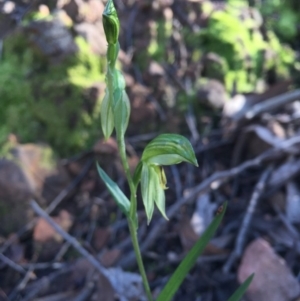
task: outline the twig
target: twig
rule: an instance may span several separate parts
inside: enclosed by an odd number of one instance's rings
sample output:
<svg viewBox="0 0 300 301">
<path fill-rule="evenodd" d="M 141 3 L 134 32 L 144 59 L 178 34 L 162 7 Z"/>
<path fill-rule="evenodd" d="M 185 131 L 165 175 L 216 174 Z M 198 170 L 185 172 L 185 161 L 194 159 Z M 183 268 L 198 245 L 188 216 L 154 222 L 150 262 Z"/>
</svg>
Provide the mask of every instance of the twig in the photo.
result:
<svg viewBox="0 0 300 301">
<path fill-rule="evenodd" d="M 189 129 L 192 135 L 192 144 L 194 144 L 198 141 L 200 137 L 199 133 L 197 129 L 197 125 L 195 116 L 193 112 L 193 109 L 191 101 L 192 93 L 191 80 L 190 78 L 186 78 L 185 81 L 185 89 L 186 95 L 188 99 L 188 109 L 185 115 L 185 119 Z"/>
<path fill-rule="evenodd" d="M 63 189 L 51 203 L 47 208 L 46 211 L 47 213 L 51 213 L 72 190 L 80 183 L 87 173 L 91 167 L 94 161 L 93 159 L 90 159 L 85 165 L 79 175 L 64 189 Z"/>
<path fill-rule="evenodd" d="M 31 263 L 23 264 L 22 267 L 28 269 L 38 270 L 49 269 L 57 270 L 66 267 L 66 263 L 58 262 L 40 262 L 38 263 Z"/>
<path fill-rule="evenodd" d="M 255 209 L 260 198 L 266 186 L 267 181 L 270 175 L 273 168 L 274 167 L 270 166 L 263 172 L 254 190 L 252 195 L 245 215 L 237 237 L 234 249 L 227 261 L 223 267 L 223 272 L 227 274 L 230 270 L 236 259 L 238 259 L 242 254 L 245 242 L 246 237 Z"/>
<path fill-rule="evenodd" d="M 67 291 L 65 292 L 61 292 L 45 296 L 35 299 L 33 300 L 36 301 L 60 301 L 71 300 L 75 301 L 73 300 L 75 293 L 74 291 Z"/>
<path fill-rule="evenodd" d="M 154 133 L 150 133 L 138 135 L 130 137 L 127 138 L 127 141 L 132 144 L 137 143 L 143 141 L 148 141 L 156 137 L 157 135 L 158 137 L 158 133 L 156 132 L 152 132 Z"/>
<path fill-rule="evenodd" d="M 300 89 L 296 89 L 298 90 L 291 91 L 271 98 L 261 103 L 255 104 L 252 108 L 247 111 L 246 111 L 244 116 L 248 119 L 252 119 L 256 116 L 260 114 L 265 112 L 269 112 L 280 107 L 281 106 L 293 101 L 294 101 L 300 98 Z"/>
<path fill-rule="evenodd" d="M 179 199 L 181 197 L 182 193 L 182 187 L 180 177 L 178 170 L 179 169 L 175 166 L 177 165 L 171 165 L 171 171 L 173 176 L 175 188 L 176 194 L 176 198 Z"/>
<path fill-rule="evenodd" d="M 3 301 L 11 301 L 7 296 L 5 292 L 1 289 L 1 286 L 0 288 L 0 299 Z"/>
<path fill-rule="evenodd" d="M 297 230 L 291 223 L 287 218 L 281 211 L 277 205 L 275 204 L 273 204 L 273 208 L 278 215 L 280 219 L 286 228 L 291 234 L 294 239 L 299 240 L 299 234 Z"/>
<path fill-rule="evenodd" d="M 73 301 L 84 301 L 89 299 L 92 293 L 95 288 L 95 281 L 89 281 L 87 284 L 78 295 Z"/>
<path fill-rule="evenodd" d="M 22 291 L 30 280 L 34 277 L 35 277 L 33 273 L 34 269 L 33 267 L 30 267 L 23 278 L 18 284 L 12 291 L 9 296 L 9 300 L 15 300 L 15 299 L 18 295 L 20 291 Z"/>
<path fill-rule="evenodd" d="M 88 251 L 84 249 L 76 239 L 66 232 L 52 219 L 50 217 L 35 201 L 31 201 L 31 206 L 35 212 L 37 214 L 41 217 L 45 219 L 55 230 L 59 234 L 75 248 L 82 256 L 86 257 L 86 258 L 97 270 L 98 271 L 109 279 L 107 271 Z"/>
<path fill-rule="evenodd" d="M 56 271 L 49 275 L 44 277 L 37 281 L 32 285 L 28 291 L 27 295 L 25 295 L 23 299 L 19 300 L 22 301 L 31 301 L 42 291 L 49 287 L 52 281 L 53 281 L 58 277 L 67 274 L 69 274 L 72 269 L 73 268 L 69 266 L 65 269 Z"/>
<path fill-rule="evenodd" d="M 26 274 L 26 270 L 24 268 L 17 264 L 13 261 L 1 253 L 0 254 L 0 260 L 2 261 L 7 265 L 16 271 L 22 274 Z"/>
<path fill-rule="evenodd" d="M 128 53 L 132 51 L 132 41 L 134 24 L 139 11 L 139 8 L 136 2 L 135 4 L 131 10 L 129 16 L 127 23 L 126 30 L 126 52 Z"/>
</svg>

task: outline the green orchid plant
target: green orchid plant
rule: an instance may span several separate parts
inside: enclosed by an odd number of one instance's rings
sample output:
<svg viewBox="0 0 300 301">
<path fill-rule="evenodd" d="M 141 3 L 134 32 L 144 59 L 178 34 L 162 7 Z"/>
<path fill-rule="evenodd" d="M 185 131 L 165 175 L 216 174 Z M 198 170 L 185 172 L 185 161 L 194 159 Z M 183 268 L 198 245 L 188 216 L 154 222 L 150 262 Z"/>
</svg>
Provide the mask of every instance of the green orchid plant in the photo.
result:
<svg viewBox="0 0 300 301">
<path fill-rule="evenodd" d="M 162 166 L 188 162 L 198 167 L 198 164 L 191 143 L 183 136 L 175 134 L 161 134 L 150 142 L 144 150 L 140 161 L 133 176 L 131 175 L 126 154 L 125 135 L 129 120 L 130 112 L 130 102 L 125 89 L 125 81 L 121 72 L 115 68 L 120 47 L 118 41 L 120 29 L 120 24 L 113 0 L 108 0 L 103 15 L 103 25 L 108 45 L 107 54 L 107 63 L 106 88 L 105 95 L 101 104 L 101 125 L 105 139 L 109 138 L 115 130 L 120 156 L 130 190 L 130 200 L 118 186 L 97 163 L 98 173 L 119 207 L 126 216 L 139 270 L 143 281 L 145 291 L 148 301 L 154 300 L 150 289 L 141 254 L 137 234 L 138 227 L 137 210 L 137 190 L 140 183 L 142 198 L 148 223 L 150 223 L 156 206 L 164 218 L 167 219 L 165 204 L 166 176 Z M 226 207 L 226 203 L 221 213 L 217 215 L 198 241 L 186 256 L 167 283 L 155 301 L 170 301 L 204 249 L 216 231 L 224 215 Z M 253 276 L 250 276 L 232 296 L 229 301 L 235 301 L 239 300 L 249 285 Z"/>
</svg>

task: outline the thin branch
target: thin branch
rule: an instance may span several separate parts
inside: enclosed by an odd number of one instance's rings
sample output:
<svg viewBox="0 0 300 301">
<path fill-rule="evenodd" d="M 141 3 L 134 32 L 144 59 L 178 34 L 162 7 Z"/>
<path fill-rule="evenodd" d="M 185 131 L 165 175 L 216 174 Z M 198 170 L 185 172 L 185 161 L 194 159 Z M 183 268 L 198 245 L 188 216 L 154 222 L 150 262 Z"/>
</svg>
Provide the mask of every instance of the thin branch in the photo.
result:
<svg viewBox="0 0 300 301">
<path fill-rule="evenodd" d="M 47 221 L 48 224 L 59 234 L 67 241 L 83 256 L 103 275 L 104 275 L 109 279 L 107 270 L 101 265 L 99 261 L 92 256 L 88 251 L 84 249 L 76 239 L 66 232 L 52 219 L 50 217 L 36 202 L 32 200 L 31 202 L 31 206 L 37 215 L 38 215 Z"/>
<path fill-rule="evenodd" d="M 223 267 L 223 272 L 228 273 L 234 263 L 242 254 L 244 246 L 247 233 L 257 204 L 266 186 L 267 181 L 274 167 L 269 166 L 262 174 L 254 190 L 245 215 L 237 237 L 234 249 L 227 261 Z"/>
<path fill-rule="evenodd" d="M 171 165 L 171 167 L 170 167 L 173 177 L 175 186 L 176 196 L 178 200 L 181 197 L 182 193 L 182 188 L 179 172 L 177 167 L 175 166 L 177 165 Z"/>
<path fill-rule="evenodd" d="M 248 119 L 252 119 L 256 116 L 260 114 L 265 112 L 269 112 L 282 106 L 287 104 L 300 98 L 300 91 L 298 88 L 297 90 L 291 91 L 288 92 L 274 97 L 272 97 L 265 101 L 257 104 L 247 111 L 246 111 L 244 116 Z"/>
<path fill-rule="evenodd" d="M 13 261 L 4 255 L 0 253 L 0 260 L 4 262 L 7 265 L 16 271 L 22 274 L 26 274 L 26 270 L 24 268 L 17 264 Z"/>
<path fill-rule="evenodd" d="M 51 203 L 47 208 L 46 211 L 47 213 L 51 213 L 74 188 L 81 182 L 91 167 L 94 161 L 93 159 L 90 159 L 85 165 L 79 175 L 64 189 L 63 189 Z"/>
</svg>

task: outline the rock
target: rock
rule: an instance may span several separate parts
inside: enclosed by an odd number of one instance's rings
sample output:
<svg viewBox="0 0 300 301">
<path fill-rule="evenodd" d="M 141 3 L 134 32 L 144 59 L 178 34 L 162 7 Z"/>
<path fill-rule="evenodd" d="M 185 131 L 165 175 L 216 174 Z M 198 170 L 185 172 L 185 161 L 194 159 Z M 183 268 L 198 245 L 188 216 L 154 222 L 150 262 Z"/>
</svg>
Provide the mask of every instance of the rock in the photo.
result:
<svg viewBox="0 0 300 301">
<path fill-rule="evenodd" d="M 28 202 L 33 198 L 41 202 L 42 200 L 42 205 L 46 205 L 43 201 L 51 202 L 56 195 L 68 184 L 69 180 L 63 170 L 57 167 L 53 158 L 52 150 L 49 147 L 35 144 L 17 144 L 12 148 L 11 152 L 7 154 L 8 159 L 0 159 L 0 218 L 1 222 L 0 233 L 7 234 L 18 230 L 33 218 L 33 213 Z M 56 185 L 51 185 L 54 180 Z"/>
<path fill-rule="evenodd" d="M 252 301 L 291 301 L 300 296 L 300 285 L 287 266 L 283 258 L 279 257 L 274 251 L 268 242 L 260 238 L 250 244 L 245 251 L 243 258 L 238 271 L 238 279 L 241 284 L 247 277 L 253 273 L 255 273 L 254 278 L 246 294 L 247 300 Z"/>
<path fill-rule="evenodd" d="M 209 80 L 205 83 L 200 83 L 200 85 L 198 89 L 197 96 L 200 102 L 214 109 L 222 109 L 227 100 L 228 99 L 225 87 L 224 86 L 220 81 L 216 80 Z"/>
<path fill-rule="evenodd" d="M 85 2 L 84 2 L 82 6 L 80 6 L 79 13 L 79 17 L 81 22 L 94 23 L 100 20 L 101 22 L 102 20 L 102 14 L 104 10 L 104 5 L 101 1 L 97 0 L 89 0 Z"/>
<path fill-rule="evenodd" d="M 39 218 L 35 226 L 33 233 L 34 243 L 34 247 L 38 256 L 38 260 L 43 261 L 48 261 L 53 260 L 56 255 L 60 250 L 63 243 L 63 239 L 49 223 L 43 218 Z M 73 218 L 67 211 L 61 210 L 58 215 L 52 218 L 64 231 L 68 232 L 71 227 L 73 223 Z"/>
<path fill-rule="evenodd" d="M 24 28 L 25 32 L 29 35 L 30 40 L 41 53 L 55 63 L 60 62 L 64 59 L 71 55 L 76 53 L 78 49 L 69 30 L 58 17 L 52 20 L 46 21 L 36 21 L 32 22 Z"/>
<path fill-rule="evenodd" d="M 11 151 L 14 157 L 14 161 L 18 162 L 18 163 L 26 177 L 26 180 L 28 183 L 32 192 L 36 193 L 41 191 L 43 185 L 44 179 L 44 174 L 46 170 L 52 169 L 54 163 L 51 158 L 46 158 L 51 155 L 51 149 L 49 149 L 45 146 L 41 146 L 33 144 L 25 144 L 23 145 L 18 145 L 14 147 Z M 46 154 L 49 150 L 50 154 Z"/>
<path fill-rule="evenodd" d="M 76 0 L 59 0 L 57 6 L 65 11 L 73 21 L 77 23 L 81 22 L 94 23 L 100 20 L 102 20 L 102 14 L 104 10 L 104 5 L 101 1 L 97 0 L 80 1 Z"/>
<path fill-rule="evenodd" d="M 74 22 L 78 17 L 79 11 L 79 4 L 83 2 L 84 1 L 68 0 L 58 0 L 57 7 L 59 9 L 63 9 Z"/>
<path fill-rule="evenodd" d="M 28 221 L 33 214 L 28 205 L 30 199 L 33 195 L 33 191 L 29 182 L 26 176 L 20 167 L 15 162 L 5 159 L 0 159 L 0 221 L 1 219 L 0 233 L 6 235 L 13 232 L 17 230 Z"/>
</svg>

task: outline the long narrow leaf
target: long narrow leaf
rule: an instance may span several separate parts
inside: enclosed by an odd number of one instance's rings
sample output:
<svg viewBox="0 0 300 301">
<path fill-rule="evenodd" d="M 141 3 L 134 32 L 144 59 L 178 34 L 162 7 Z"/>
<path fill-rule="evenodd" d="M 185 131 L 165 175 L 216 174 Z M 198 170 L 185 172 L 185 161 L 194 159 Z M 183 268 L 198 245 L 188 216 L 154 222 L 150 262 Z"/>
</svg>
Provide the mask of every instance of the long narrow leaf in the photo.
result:
<svg viewBox="0 0 300 301">
<path fill-rule="evenodd" d="M 254 276 L 254 274 L 253 274 L 249 276 L 240 286 L 234 293 L 230 298 L 228 301 L 239 301 L 242 297 L 246 291 L 250 284 Z"/>
<path fill-rule="evenodd" d="M 203 251 L 213 236 L 218 227 L 221 222 L 227 207 L 227 203 L 224 203 L 223 209 L 221 213 L 217 215 L 200 238 L 189 252 L 184 259 L 177 268 L 162 291 L 158 297 L 156 301 L 170 301 L 176 292 L 183 281 L 187 274 L 194 265 L 196 261 L 199 256 Z"/>
<path fill-rule="evenodd" d="M 127 217 L 128 213 L 129 215 L 130 206 L 130 202 L 128 199 L 120 189 L 116 183 L 110 179 L 110 178 L 105 172 L 99 165 L 97 162 L 97 168 L 99 175 L 104 182 L 107 188 L 110 192 L 119 207 Z"/>
</svg>

